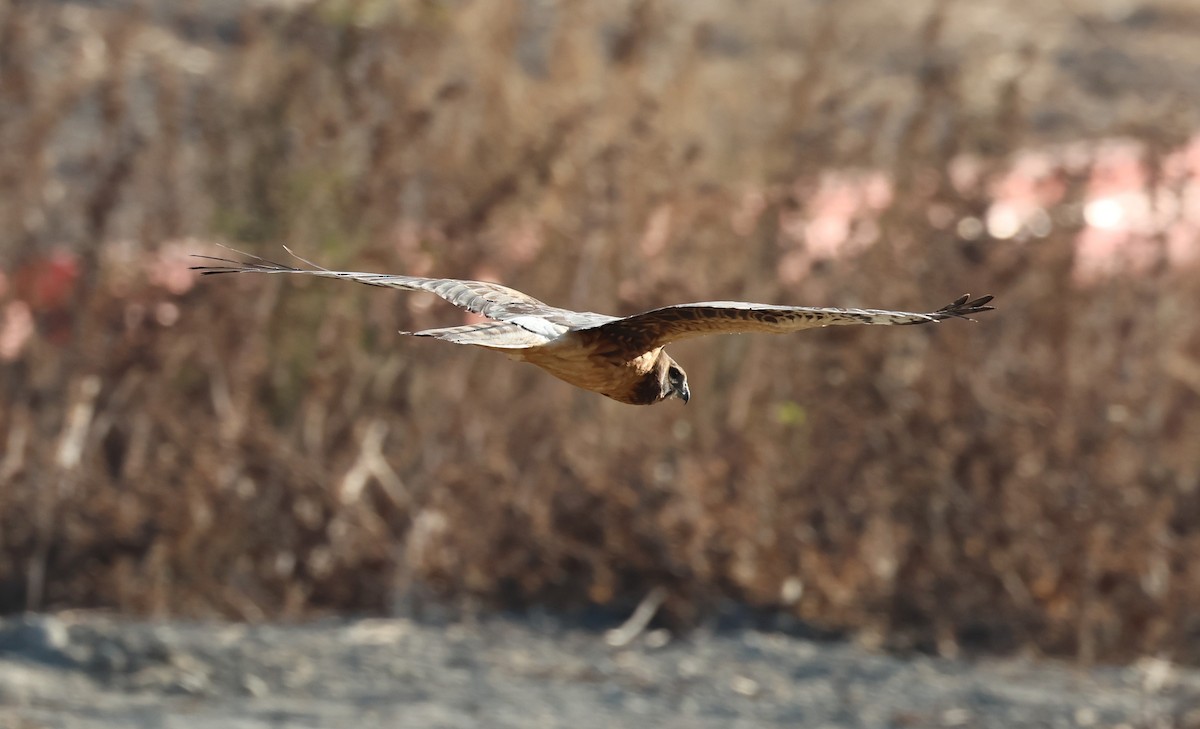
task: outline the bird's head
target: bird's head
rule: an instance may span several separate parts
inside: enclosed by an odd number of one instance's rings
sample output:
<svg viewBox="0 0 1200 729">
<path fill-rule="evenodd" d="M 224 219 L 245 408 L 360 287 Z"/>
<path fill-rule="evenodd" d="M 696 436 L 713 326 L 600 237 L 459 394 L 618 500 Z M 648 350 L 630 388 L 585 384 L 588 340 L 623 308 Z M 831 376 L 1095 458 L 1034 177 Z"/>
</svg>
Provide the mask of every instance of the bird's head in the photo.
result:
<svg viewBox="0 0 1200 729">
<path fill-rule="evenodd" d="M 664 352 L 660 354 L 658 369 L 661 395 L 659 399 L 664 400 L 674 397 L 681 399 L 686 404 L 690 399 L 690 391 L 685 370 L 669 356 Z"/>
<path fill-rule="evenodd" d="M 690 393 L 685 372 L 672 358 L 660 350 L 655 354 L 650 367 L 641 377 L 627 395 L 616 397 L 619 401 L 639 405 L 651 405 L 675 397 L 687 402 L 690 398 Z"/>
</svg>

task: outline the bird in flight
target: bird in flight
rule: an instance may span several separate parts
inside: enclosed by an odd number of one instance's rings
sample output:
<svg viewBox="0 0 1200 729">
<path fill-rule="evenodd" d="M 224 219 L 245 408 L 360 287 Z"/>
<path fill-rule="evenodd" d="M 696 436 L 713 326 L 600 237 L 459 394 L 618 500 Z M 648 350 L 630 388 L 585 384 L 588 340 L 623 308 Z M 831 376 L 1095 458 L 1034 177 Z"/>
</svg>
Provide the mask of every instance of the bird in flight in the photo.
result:
<svg viewBox="0 0 1200 729">
<path fill-rule="evenodd" d="M 488 322 L 402 333 L 503 352 L 515 360 L 528 362 L 571 384 L 627 404 L 650 405 L 675 397 L 687 402 L 691 396 L 684 369 L 663 350 L 666 344 L 707 335 L 753 332 L 782 333 L 835 325 L 907 325 L 932 323 L 952 318 L 969 319 L 969 315 L 993 309 L 990 295 L 972 299 L 967 294 L 935 312 L 921 313 L 868 309 L 805 307 L 730 301 L 713 301 L 672 305 L 625 317 L 569 310 L 550 306 L 520 291 L 496 283 L 359 272 L 330 271 L 297 256 L 308 268 L 292 267 L 244 253 L 246 261 L 209 256 L 196 256 L 216 263 L 192 267 L 204 274 L 248 273 L 293 274 L 348 280 L 373 286 L 432 293 L 461 308 L 487 318 Z"/>
</svg>

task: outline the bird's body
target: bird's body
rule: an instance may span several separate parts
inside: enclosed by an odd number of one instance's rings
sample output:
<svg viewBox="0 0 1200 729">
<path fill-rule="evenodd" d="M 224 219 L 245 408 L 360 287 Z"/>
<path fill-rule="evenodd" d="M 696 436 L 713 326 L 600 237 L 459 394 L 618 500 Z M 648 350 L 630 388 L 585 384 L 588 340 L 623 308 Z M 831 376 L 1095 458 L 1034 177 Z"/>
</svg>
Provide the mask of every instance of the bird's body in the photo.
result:
<svg viewBox="0 0 1200 729">
<path fill-rule="evenodd" d="M 661 347 L 630 358 L 606 356 L 587 344 L 577 332 L 568 332 L 557 339 L 540 346 L 517 351 L 511 355 L 514 359 L 536 365 L 550 374 L 574 386 L 606 395 L 611 398 L 627 404 L 651 404 L 662 399 L 659 368 L 670 364 Z"/>
<path fill-rule="evenodd" d="M 967 295 L 934 312 L 920 313 L 878 310 L 785 306 L 726 301 L 703 302 L 663 307 L 627 317 L 573 311 L 550 306 L 519 291 L 494 283 L 356 272 L 329 271 L 316 266 L 309 269 L 294 268 L 255 257 L 246 262 L 203 256 L 222 264 L 194 267 L 206 274 L 251 272 L 307 275 L 348 280 L 369 285 L 432 293 L 456 305 L 491 320 L 483 323 L 405 333 L 502 352 L 513 359 L 534 364 L 563 381 L 628 404 L 649 405 L 674 397 L 687 401 L 691 396 L 684 371 L 663 349 L 670 342 L 713 334 L 752 332 L 780 333 L 833 325 L 886 325 L 930 323 L 989 310 L 990 295 L 972 300 Z"/>
</svg>

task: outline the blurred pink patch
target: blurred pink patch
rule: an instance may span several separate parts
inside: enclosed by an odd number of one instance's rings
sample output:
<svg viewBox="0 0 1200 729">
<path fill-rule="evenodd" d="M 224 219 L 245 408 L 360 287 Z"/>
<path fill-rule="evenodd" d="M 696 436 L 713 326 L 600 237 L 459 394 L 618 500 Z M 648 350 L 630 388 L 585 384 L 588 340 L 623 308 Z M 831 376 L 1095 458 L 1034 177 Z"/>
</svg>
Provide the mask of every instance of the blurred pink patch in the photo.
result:
<svg viewBox="0 0 1200 729">
<path fill-rule="evenodd" d="M 1194 222 L 1188 226 L 1182 223 L 1173 226 L 1167 233 L 1167 258 L 1171 264 L 1177 266 L 1194 265 L 1200 263 L 1200 222 Z"/>
<path fill-rule="evenodd" d="M 147 278 L 152 284 L 165 289 L 176 296 L 188 292 L 195 284 L 199 274 L 189 268 L 196 263 L 190 255 L 214 247 L 210 244 L 197 239 L 188 238 L 163 243 L 148 259 L 144 264 Z"/>
<path fill-rule="evenodd" d="M 867 207 L 875 211 L 882 211 L 890 206 L 894 197 L 894 191 L 892 182 L 883 172 L 870 172 L 859 180 L 857 184 L 861 189 Z"/>
<path fill-rule="evenodd" d="M 1200 134 L 1196 134 L 1183 148 L 1170 153 L 1163 160 L 1163 175 L 1167 182 L 1175 182 L 1200 179 Z"/>
<path fill-rule="evenodd" d="M 10 302 L 4 307 L 3 316 L 0 320 L 0 361 L 13 361 L 17 359 L 33 335 L 34 329 L 34 321 L 30 306 L 23 301 L 17 301 Z"/>
<path fill-rule="evenodd" d="M 1013 159 L 1009 171 L 989 182 L 986 164 L 967 155 L 951 161 L 947 169 L 951 184 L 963 195 L 978 195 L 982 184 L 990 202 L 981 219 L 970 217 L 955 218 L 955 208 L 932 202 L 925 214 L 933 228 L 956 231 L 962 239 L 976 240 L 984 235 L 1017 243 L 1049 235 L 1067 194 L 1070 175 L 1087 175 L 1076 253 L 1076 279 L 1084 283 L 1124 271 L 1142 272 L 1163 261 L 1175 266 L 1200 262 L 1200 135 L 1195 136 L 1182 148 L 1165 156 L 1158 186 L 1151 188 L 1143 144 L 1125 139 L 1064 145 L 1046 150 L 1024 152 Z M 800 211 L 786 211 L 779 215 L 782 236 L 801 245 L 782 254 L 778 272 L 782 281 L 794 282 L 806 276 L 815 260 L 850 256 L 880 237 L 879 213 L 892 202 L 892 182 L 879 172 L 845 171 L 822 174 L 814 193 L 797 181 L 797 194 L 806 200 Z"/>
<path fill-rule="evenodd" d="M 863 242 L 851 239 L 852 223 L 865 214 L 872 215 L 887 207 L 891 199 L 891 184 L 881 173 L 829 173 L 822 176 L 816 193 L 806 206 L 810 213 L 808 221 L 804 229 L 804 243 L 809 253 L 816 258 L 831 258 L 855 252 L 846 249 L 848 244 Z"/>
<path fill-rule="evenodd" d="M 1149 182 L 1143 159 L 1144 149 L 1141 143 L 1128 140 L 1112 140 L 1101 143 L 1092 150 L 1093 158 L 1090 177 L 1088 183 L 1088 192 L 1090 196 L 1101 197 L 1126 194 L 1132 191 L 1145 191 Z"/>
<path fill-rule="evenodd" d="M 1133 238 L 1126 229 L 1088 226 L 1078 235 L 1074 275 L 1080 282 L 1090 282 L 1125 271 L 1142 272 L 1148 269 L 1157 258 L 1158 245 L 1144 238 Z"/>
<path fill-rule="evenodd" d="M 1085 227 L 1079 235 L 1075 274 L 1078 280 L 1087 282 L 1122 272 L 1144 272 L 1161 262 L 1177 266 L 1195 262 L 1200 256 L 1197 240 L 1200 229 L 1200 134 L 1182 148 L 1164 157 L 1161 182 L 1157 187 L 1150 187 L 1150 175 L 1143 160 L 1144 148 L 1137 143 L 1121 140 L 1106 143 L 1097 148 L 1087 188 L 1088 199 L 1083 210 Z"/>
<path fill-rule="evenodd" d="M 659 205 L 651 214 L 643 231 L 640 242 L 640 248 L 643 254 L 648 257 L 655 257 L 664 250 L 669 240 L 672 225 L 673 209 L 670 204 L 665 203 Z"/>
<path fill-rule="evenodd" d="M 994 238 L 1005 239 L 1029 235 L 1044 236 L 1050 232 L 1051 223 L 1048 210 L 1063 200 L 1067 190 L 1060 163 L 1050 152 L 1025 152 L 1016 157 L 1009 173 L 990 185 L 989 193 L 994 202 L 986 213 L 984 222 L 988 233 Z"/>
<path fill-rule="evenodd" d="M 781 281 L 795 284 L 806 275 L 815 261 L 853 255 L 876 241 L 882 233 L 877 218 L 891 203 L 894 192 L 891 181 L 883 173 L 871 171 L 845 171 L 821 174 L 816 190 L 799 211 L 784 211 L 779 214 L 780 232 L 785 239 L 798 243 L 798 247 L 783 254 L 778 271 Z M 796 188 L 797 196 L 804 196 L 806 191 L 798 181 Z"/>
<path fill-rule="evenodd" d="M 970 195 L 976 192 L 981 183 L 982 165 L 977 158 L 966 155 L 962 155 L 948 162 L 947 172 L 951 184 L 960 195 Z"/>
</svg>

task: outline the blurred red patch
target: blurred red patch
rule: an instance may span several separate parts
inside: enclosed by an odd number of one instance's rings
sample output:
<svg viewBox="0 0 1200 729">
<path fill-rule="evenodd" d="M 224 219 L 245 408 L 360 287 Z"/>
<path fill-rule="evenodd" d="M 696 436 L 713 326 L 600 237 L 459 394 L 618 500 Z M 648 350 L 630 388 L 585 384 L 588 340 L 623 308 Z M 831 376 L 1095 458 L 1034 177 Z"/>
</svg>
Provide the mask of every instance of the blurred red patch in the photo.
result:
<svg viewBox="0 0 1200 729">
<path fill-rule="evenodd" d="M 44 256 L 35 257 L 22 264 L 10 275 L 14 297 L 27 303 L 34 312 L 57 311 L 66 308 L 70 301 L 72 293 L 80 275 L 80 263 L 77 255 L 71 252 L 59 250 Z"/>
</svg>

